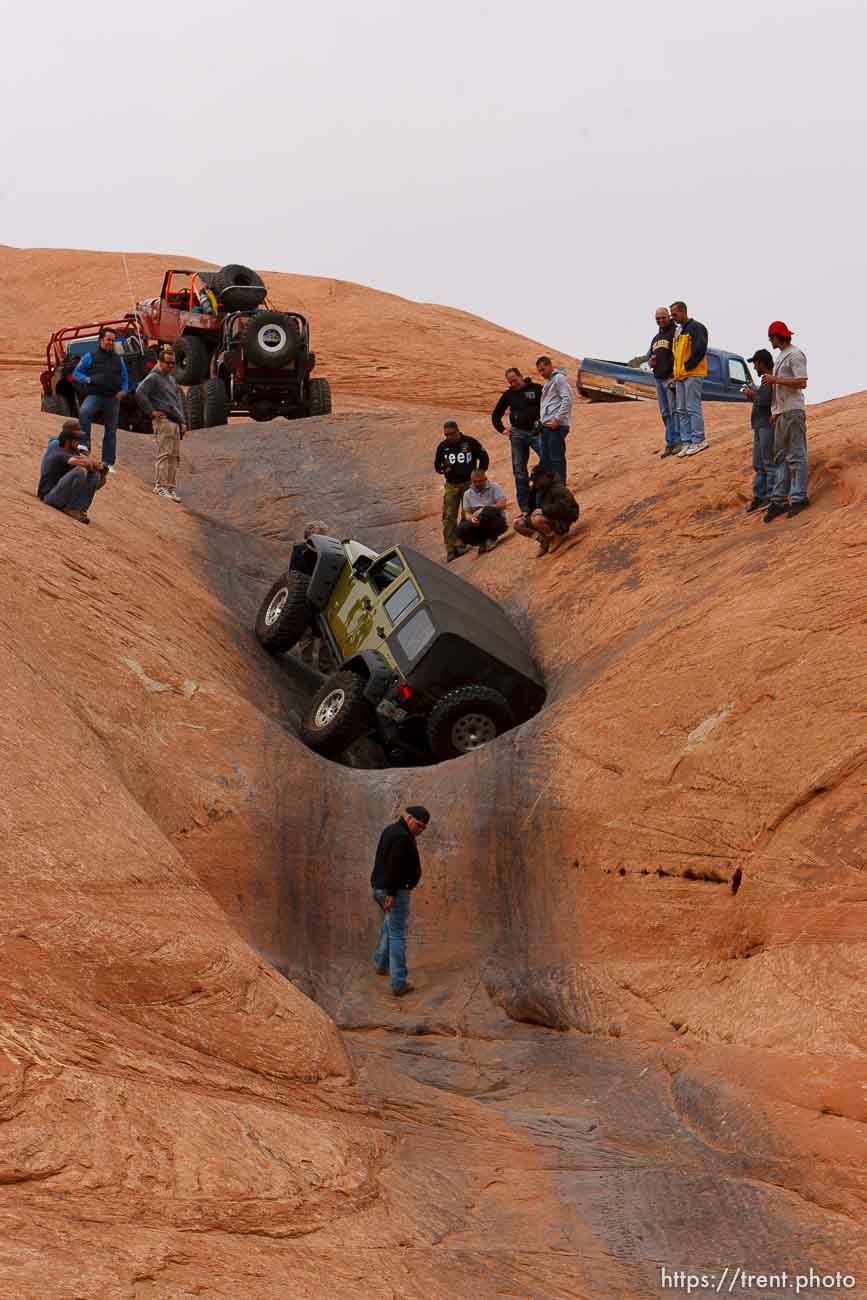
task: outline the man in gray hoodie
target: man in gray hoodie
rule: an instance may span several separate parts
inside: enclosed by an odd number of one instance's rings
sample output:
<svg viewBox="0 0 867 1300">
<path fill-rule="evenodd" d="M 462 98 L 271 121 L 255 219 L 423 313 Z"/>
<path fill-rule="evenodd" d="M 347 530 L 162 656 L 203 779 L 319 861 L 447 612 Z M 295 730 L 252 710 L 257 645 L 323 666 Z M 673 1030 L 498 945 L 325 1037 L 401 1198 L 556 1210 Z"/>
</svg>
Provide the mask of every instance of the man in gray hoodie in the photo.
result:
<svg viewBox="0 0 867 1300">
<path fill-rule="evenodd" d="M 186 418 L 182 394 L 172 372 L 175 364 L 172 347 L 163 347 L 160 352 L 157 365 L 138 386 L 135 393 L 136 401 L 144 413 L 150 416 L 157 441 L 154 494 L 179 504 L 181 500 L 176 490 L 178 466 L 180 462 L 180 442 L 186 430 Z"/>
<path fill-rule="evenodd" d="M 544 382 L 540 404 L 540 463 L 563 482 L 566 483 L 566 467 L 565 440 L 569 432 L 573 397 L 565 368 L 554 366 L 550 357 L 543 355 L 537 359 L 536 368 Z"/>
</svg>

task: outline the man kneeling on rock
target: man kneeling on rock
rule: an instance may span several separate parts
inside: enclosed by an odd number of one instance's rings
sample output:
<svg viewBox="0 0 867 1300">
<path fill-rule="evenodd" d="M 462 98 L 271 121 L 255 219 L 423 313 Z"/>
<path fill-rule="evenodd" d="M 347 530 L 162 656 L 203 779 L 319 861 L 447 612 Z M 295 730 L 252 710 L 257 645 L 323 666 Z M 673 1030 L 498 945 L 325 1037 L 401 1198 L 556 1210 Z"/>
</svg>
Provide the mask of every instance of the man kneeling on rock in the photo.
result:
<svg viewBox="0 0 867 1300">
<path fill-rule="evenodd" d="M 531 485 L 530 498 L 527 512 L 514 521 L 515 532 L 539 542 L 539 556 L 553 553 L 562 545 L 572 525 L 579 518 L 579 506 L 572 492 L 546 468 L 540 464 L 535 467 L 530 476 Z"/>
<path fill-rule="evenodd" d="M 462 500 L 463 518 L 457 529 L 461 544 L 478 546 L 480 555 L 494 549 L 500 536 L 507 531 L 508 525 L 505 515 L 507 505 L 503 491 L 497 482 L 488 479 L 485 470 L 479 468 L 472 471 L 470 487 L 464 492 Z"/>
<path fill-rule="evenodd" d="M 374 900 L 384 914 L 378 943 L 373 960 L 377 974 L 390 976 L 390 986 L 393 996 L 400 997 L 414 990 L 407 980 L 405 938 L 410 912 L 410 893 L 420 882 L 421 868 L 416 839 L 426 828 L 430 820 L 429 810 L 421 806 L 409 806 L 398 821 L 386 827 L 380 836 L 371 879 Z"/>
<path fill-rule="evenodd" d="M 90 522 L 87 513 L 96 491 L 104 485 L 108 468 L 90 456 L 89 452 L 79 450 L 80 427 L 76 420 L 67 420 L 62 427 L 55 446 L 50 445 L 42 460 L 37 495 L 43 502 L 85 524 Z"/>
</svg>

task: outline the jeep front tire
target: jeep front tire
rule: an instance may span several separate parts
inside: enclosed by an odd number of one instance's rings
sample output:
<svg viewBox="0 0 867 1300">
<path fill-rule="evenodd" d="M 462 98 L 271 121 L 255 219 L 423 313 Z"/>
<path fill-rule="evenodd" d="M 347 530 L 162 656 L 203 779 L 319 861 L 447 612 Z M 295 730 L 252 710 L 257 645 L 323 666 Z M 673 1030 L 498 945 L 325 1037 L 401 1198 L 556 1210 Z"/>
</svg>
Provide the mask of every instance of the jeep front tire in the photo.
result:
<svg viewBox="0 0 867 1300">
<path fill-rule="evenodd" d="M 301 638 L 309 625 L 312 611 L 307 599 L 309 580 L 307 575 L 290 570 L 272 586 L 263 601 L 256 619 L 255 634 L 261 645 L 271 654 L 283 653 L 293 648 Z"/>
<path fill-rule="evenodd" d="M 374 709 L 364 694 L 366 683 L 363 678 L 349 670 L 343 670 L 329 677 L 314 697 L 300 727 L 301 737 L 308 747 L 325 757 L 336 757 L 355 741 L 368 732 L 374 724 L 375 716 Z"/>
<path fill-rule="evenodd" d="M 480 748 L 514 725 L 514 715 L 505 697 L 495 690 L 479 685 L 468 685 L 450 691 L 435 704 L 428 717 L 427 728 L 428 743 L 435 758 L 441 761 L 455 758 Z"/>
</svg>

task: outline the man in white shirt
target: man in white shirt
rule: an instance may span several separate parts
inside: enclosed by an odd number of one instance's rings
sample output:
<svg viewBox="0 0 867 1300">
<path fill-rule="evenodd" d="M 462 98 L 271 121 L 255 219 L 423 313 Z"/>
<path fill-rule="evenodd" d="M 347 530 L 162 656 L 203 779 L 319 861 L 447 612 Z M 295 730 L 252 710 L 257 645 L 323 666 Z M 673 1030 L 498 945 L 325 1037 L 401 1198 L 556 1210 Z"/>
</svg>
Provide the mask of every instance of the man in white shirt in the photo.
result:
<svg viewBox="0 0 867 1300">
<path fill-rule="evenodd" d="M 808 470 L 806 440 L 805 390 L 807 386 L 807 361 L 804 353 L 792 345 L 792 332 L 784 322 L 778 320 L 771 323 L 768 330 L 769 341 L 778 354 L 772 374 L 762 375 L 762 385 L 773 385 L 771 418 L 774 429 L 774 461 L 776 469 L 772 499 L 762 518 L 767 524 L 784 513 L 791 519 L 810 505 L 807 493 Z"/>
<path fill-rule="evenodd" d="M 471 486 L 464 492 L 462 505 L 464 517 L 458 528 L 458 536 L 463 544 L 478 546 L 480 556 L 495 548 L 499 537 L 506 532 L 508 525 L 505 514 L 507 503 L 502 489 L 496 482 L 488 479 L 485 470 L 478 468 L 471 473 Z"/>
</svg>

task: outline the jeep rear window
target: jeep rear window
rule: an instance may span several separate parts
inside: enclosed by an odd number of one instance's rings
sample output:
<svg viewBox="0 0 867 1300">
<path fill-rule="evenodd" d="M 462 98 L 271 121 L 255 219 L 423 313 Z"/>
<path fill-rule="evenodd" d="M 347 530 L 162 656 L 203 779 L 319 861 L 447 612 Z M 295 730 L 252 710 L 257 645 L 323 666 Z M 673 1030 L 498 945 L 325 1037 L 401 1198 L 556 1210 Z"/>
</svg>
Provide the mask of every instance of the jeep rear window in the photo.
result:
<svg viewBox="0 0 867 1300">
<path fill-rule="evenodd" d="M 385 611 L 392 624 L 396 624 L 405 613 L 416 606 L 419 602 L 419 594 L 413 582 L 408 579 L 400 585 L 384 603 Z"/>
<path fill-rule="evenodd" d="M 368 572 L 368 580 L 377 592 L 381 593 L 404 572 L 405 565 L 399 555 L 395 554 L 389 556 L 373 565 Z"/>
</svg>

